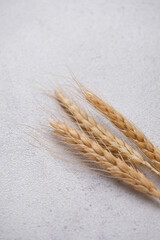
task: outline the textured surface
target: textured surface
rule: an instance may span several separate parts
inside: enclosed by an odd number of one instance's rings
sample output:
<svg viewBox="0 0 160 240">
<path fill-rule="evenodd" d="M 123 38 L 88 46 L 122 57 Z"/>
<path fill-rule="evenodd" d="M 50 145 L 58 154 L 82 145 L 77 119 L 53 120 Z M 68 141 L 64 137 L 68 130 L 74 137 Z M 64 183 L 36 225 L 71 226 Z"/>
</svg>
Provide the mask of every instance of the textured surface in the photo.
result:
<svg viewBox="0 0 160 240">
<path fill-rule="evenodd" d="M 160 203 L 140 194 L 112 179 L 103 177 L 88 168 L 82 163 L 75 164 L 76 157 L 71 158 L 71 154 L 62 153 L 62 147 L 58 146 L 52 156 L 30 144 L 31 140 L 24 134 L 23 124 L 35 127 L 41 122 L 46 125 L 48 116 L 43 110 L 39 103 L 49 106 L 48 100 L 41 95 L 38 101 L 35 86 L 37 82 L 44 86 L 69 84 L 66 79 L 55 77 L 55 74 L 66 74 L 65 64 L 69 65 L 80 81 L 94 91 L 100 94 L 141 128 L 153 142 L 160 146 L 160 54 L 160 30 L 160 2 L 155 0 L 138 1 L 102 0 L 98 1 L 32 0 L 0 0 L 0 109 L 1 115 L 0 124 L 1 128 L 0 141 L 1 148 L 0 165 L 0 240 L 15 240 L 85 239 L 114 239 L 153 239 L 158 240 L 160 225 L 159 221 Z M 147 172 L 147 176 L 159 187 L 160 179 Z M 68 161 L 62 160 L 59 156 L 66 154 Z M 105 120 L 100 117 L 102 122 Z"/>
</svg>

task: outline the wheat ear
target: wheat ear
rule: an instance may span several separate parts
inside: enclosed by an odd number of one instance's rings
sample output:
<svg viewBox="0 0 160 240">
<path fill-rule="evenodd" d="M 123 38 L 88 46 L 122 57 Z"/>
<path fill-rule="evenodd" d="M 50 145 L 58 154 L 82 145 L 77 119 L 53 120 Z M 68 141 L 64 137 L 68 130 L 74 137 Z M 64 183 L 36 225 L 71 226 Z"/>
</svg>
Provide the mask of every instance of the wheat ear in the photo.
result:
<svg viewBox="0 0 160 240">
<path fill-rule="evenodd" d="M 66 143 L 72 144 L 75 147 L 83 154 L 92 162 L 94 161 L 95 162 L 113 176 L 127 184 L 130 185 L 140 192 L 148 194 L 153 196 L 156 198 L 160 198 L 160 193 L 149 179 L 146 178 L 142 173 L 137 170 L 134 169 L 130 166 L 129 166 L 122 160 L 113 156 L 110 152 L 106 150 L 102 147 L 96 142 L 90 139 L 84 132 L 80 133 L 75 129 L 73 128 L 69 128 L 65 123 L 55 122 L 50 122 L 50 124 L 53 128 L 56 135 L 62 136 Z"/>
<path fill-rule="evenodd" d="M 160 149 L 153 145 L 149 139 L 132 123 L 128 120 L 120 113 L 112 107 L 112 106 L 105 102 L 97 96 L 90 91 L 86 90 L 83 91 L 83 92 L 87 100 L 96 108 L 104 114 L 107 118 L 129 138 L 132 139 L 142 152 L 154 163 L 158 162 L 159 163 L 155 165 L 160 169 L 160 164 L 159 166 L 160 160 Z"/>
<path fill-rule="evenodd" d="M 103 127 L 102 125 L 98 124 L 94 118 L 90 116 L 81 108 L 76 104 L 72 103 L 67 96 L 63 93 L 59 91 L 55 91 L 56 98 L 60 103 L 66 110 L 66 111 L 70 113 L 71 115 L 76 121 L 80 126 L 82 128 L 88 132 L 91 136 L 95 137 L 97 141 L 105 146 L 111 151 L 113 155 L 117 157 L 122 157 L 127 163 L 127 161 L 133 164 L 140 164 L 147 167 L 148 168 L 153 172 L 160 176 L 160 173 L 149 164 L 148 162 L 144 161 L 143 157 L 135 150 L 129 145 L 117 137 L 108 130 Z"/>
</svg>

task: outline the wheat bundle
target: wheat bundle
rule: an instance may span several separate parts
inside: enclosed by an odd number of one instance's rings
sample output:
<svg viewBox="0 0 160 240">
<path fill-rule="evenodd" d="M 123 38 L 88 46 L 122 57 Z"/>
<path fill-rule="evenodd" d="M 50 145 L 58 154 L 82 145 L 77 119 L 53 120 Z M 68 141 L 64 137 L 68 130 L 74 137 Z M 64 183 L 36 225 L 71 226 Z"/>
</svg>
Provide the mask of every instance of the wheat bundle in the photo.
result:
<svg viewBox="0 0 160 240">
<path fill-rule="evenodd" d="M 63 93 L 59 91 L 55 91 L 56 98 L 60 103 L 66 110 L 76 121 L 80 126 L 82 128 L 88 132 L 91 136 L 94 136 L 98 142 L 106 147 L 111 151 L 114 156 L 123 158 L 126 162 L 133 164 L 140 164 L 147 167 L 148 168 L 153 172 L 160 176 L 160 173 L 147 162 L 145 161 L 141 155 L 128 144 L 123 141 L 101 125 L 97 123 L 97 122 L 94 118 L 90 116 L 81 108 L 76 104 L 70 101 L 68 97 Z"/>
</svg>

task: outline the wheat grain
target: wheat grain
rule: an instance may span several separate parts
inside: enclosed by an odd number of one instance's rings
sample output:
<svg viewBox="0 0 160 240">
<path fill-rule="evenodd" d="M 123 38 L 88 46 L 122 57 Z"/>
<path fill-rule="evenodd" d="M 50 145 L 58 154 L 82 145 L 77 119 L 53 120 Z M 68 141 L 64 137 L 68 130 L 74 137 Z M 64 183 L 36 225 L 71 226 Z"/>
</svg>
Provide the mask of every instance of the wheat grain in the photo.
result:
<svg viewBox="0 0 160 240">
<path fill-rule="evenodd" d="M 155 164 L 158 169 L 160 169 L 160 164 L 159 166 L 160 160 L 160 149 L 153 145 L 149 139 L 132 123 L 128 120 L 120 113 L 112 107 L 112 106 L 105 102 L 93 93 L 91 91 L 85 90 L 83 92 L 87 100 L 96 108 L 104 114 L 107 118 L 129 138 L 132 139 L 142 152 L 151 160 L 153 164 Z"/>
<path fill-rule="evenodd" d="M 90 139 L 84 132 L 80 133 L 75 129 L 73 128 L 69 128 L 65 123 L 55 122 L 50 122 L 50 124 L 53 128 L 56 135 L 62 136 L 66 143 L 72 144 L 74 146 L 89 159 L 92 161 L 96 161 L 96 163 L 114 177 L 121 180 L 125 183 L 132 186 L 133 187 L 137 190 L 143 193 L 145 193 L 155 197 L 156 198 L 160 198 L 160 193 L 149 179 L 146 178 L 142 173 L 137 170 L 134 169 L 130 166 L 129 166 L 122 160 L 113 156 L 110 152 L 106 150 L 102 147 L 96 142 Z"/>
<path fill-rule="evenodd" d="M 77 122 L 80 126 L 82 128 L 87 131 L 90 135 L 95 137 L 97 141 L 105 146 L 111 151 L 114 156 L 118 157 L 122 157 L 125 161 L 130 163 L 133 164 L 140 164 L 147 167 L 148 168 L 153 172 L 160 176 L 160 173 L 148 163 L 149 162 L 144 161 L 143 157 L 129 145 L 117 137 L 108 130 L 103 127 L 102 125 L 98 124 L 96 120 L 92 117 L 88 115 L 85 111 L 76 104 L 70 101 L 68 97 L 63 93 L 59 91 L 55 91 L 56 98 L 60 103 L 71 115 Z"/>
</svg>

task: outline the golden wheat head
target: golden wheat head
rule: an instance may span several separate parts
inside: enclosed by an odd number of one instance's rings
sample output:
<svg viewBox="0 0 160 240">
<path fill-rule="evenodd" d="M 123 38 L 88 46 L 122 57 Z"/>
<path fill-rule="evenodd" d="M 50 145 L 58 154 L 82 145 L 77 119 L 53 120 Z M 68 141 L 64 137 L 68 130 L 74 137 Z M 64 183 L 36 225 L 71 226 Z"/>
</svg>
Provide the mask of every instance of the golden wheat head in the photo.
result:
<svg viewBox="0 0 160 240">
<path fill-rule="evenodd" d="M 160 198 L 160 194 L 156 188 L 151 181 L 146 178 L 142 173 L 137 170 L 134 169 L 130 166 L 129 166 L 122 160 L 113 156 L 110 152 L 106 150 L 102 147 L 96 142 L 92 140 L 84 133 L 79 133 L 76 129 L 72 128 L 69 128 L 65 123 L 55 122 L 50 122 L 50 124 L 53 128 L 55 133 L 63 138 L 65 142 L 74 146 L 92 162 L 93 161 L 97 163 L 102 168 L 107 170 L 107 172 L 118 179 L 122 180 L 125 183 L 133 187 L 137 190 L 143 193 L 145 193 L 155 197 L 156 198 Z"/>
<path fill-rule="evenodd" d="M 157 161 L 156 167 L 160 169 L 160 164 L 159 166 L 160 160 L 160 149 L 153 145 L 149 139 L 132 123 L 128 120 L 120 113 L 110 105 L 109 104 L 105 102 L 93 93 L 91 91 L 85 90 L 83 92 L 86 98 L 93 106 L 104 114 L 107 118 L 129 138 L 132 139 L 139 148 L 153 163 Z"/>
</svg>

